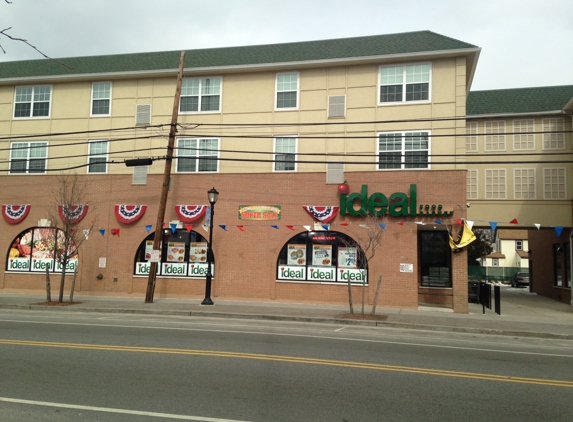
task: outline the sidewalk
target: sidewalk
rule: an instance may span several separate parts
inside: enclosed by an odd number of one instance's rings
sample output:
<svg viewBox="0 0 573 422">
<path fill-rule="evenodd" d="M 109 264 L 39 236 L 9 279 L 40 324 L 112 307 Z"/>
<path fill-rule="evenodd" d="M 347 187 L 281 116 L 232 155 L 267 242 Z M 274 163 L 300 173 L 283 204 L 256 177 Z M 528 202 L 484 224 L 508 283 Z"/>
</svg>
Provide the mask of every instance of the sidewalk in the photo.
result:
<svg viewBox="0 0 573 422">
<path fill-rule="evenodd" d="M 409 310 L 377 307 L 378 320 L 343 317 L 348 313 L 348 306 L 323 304 L 227 300 L 213 298 L 215 306 L 200 306 L 201 299 L 179 299 L 155 298 L 153 303 L 144 303 L 144 297 L 123 297 L 74 295 L 74 301 L 79 303 L 67 306 L 47 306 L 37 304 L 45 301 L 45 296 L 34 294 L 4 293 L 0 290 L 0 309 L 20 309 L 46 311 L 148 314 L 228 318 L 241 318 L 373 326 L 412 329 L 548 338 L 573 340 L 573 307 L 529 292 L 524 289 L 507 289 L 501 292 L 501 315 L 495 314 L 493 310 L 485 309 L 485 315 L 481 305 L 469 303 L 469 314 L 455 314 L 449 309 L 421 306 L 416 310 Z M 354 314 L 360 314 L 362 306 L 358 303 L 354 305 Z M 368 305 L 365 309 L 366 314 L 370 314 L 371 309 Z"/>
</svg>

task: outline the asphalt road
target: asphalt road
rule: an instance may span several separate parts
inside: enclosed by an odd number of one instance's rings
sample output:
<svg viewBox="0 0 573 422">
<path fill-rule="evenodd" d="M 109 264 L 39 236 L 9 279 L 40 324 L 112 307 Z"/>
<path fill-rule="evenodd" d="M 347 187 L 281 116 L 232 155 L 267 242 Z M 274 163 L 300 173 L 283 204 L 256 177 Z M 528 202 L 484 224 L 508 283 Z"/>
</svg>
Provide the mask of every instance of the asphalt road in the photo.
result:
<svg viewBox="0 0 573 422">
<path fill-rule="evenodd" d="M 0 421 L 157 421 L 180 420 L 203 421 L 350 421 L 482 421 L 486 420 L 523 421 L 571 421 L 573 412 L 573 341 L 400 330 L 375 327 L 227 319 L 0 310 Z"/>
</svg>

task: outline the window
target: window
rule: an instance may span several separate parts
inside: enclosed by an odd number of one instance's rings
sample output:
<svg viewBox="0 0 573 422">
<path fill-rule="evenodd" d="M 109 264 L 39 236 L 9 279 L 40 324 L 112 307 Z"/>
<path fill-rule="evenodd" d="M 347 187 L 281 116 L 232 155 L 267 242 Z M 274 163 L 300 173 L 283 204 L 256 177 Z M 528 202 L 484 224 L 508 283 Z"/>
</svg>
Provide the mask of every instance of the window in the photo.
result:
<svg viewBox="0 0 573 422">
<path fill-rule="evenodd" d="M 111 82 L 99 82 L 92 84 L 92 103 L 91 116 L 109 116 L 111 113 Z"/>
<path fill-rule="evenodd" d="M 506 169 L 485 169 L 485 199 L 506 199 Z"/>
<path fill-rule="evenodd" d="M 566 199 L 566 173 L 565 168 L 543 168 L 544 188 L 544 199 Z"/>
<path fill-rule="evenodd" d="M 525 120 L 517 120 L 513 121 L 513 150 L 517 151 L 520 150 L 535 150 L 534 127 L 534 119 L 527 119 Z"/>
<path fill-rule="evenodd" d="M 51 91 L 51 86 L 47 85 L 43 85 L 41 86 L 36 86 L 16 87 L 15 92 L 14 118 L 45 117 L 50 117 Z"/>
<path fill-rule="evenodd" d="M 484 123 L 485 142 L 484 151 L 506 151 L 506 146 L 505 133 L 506 129 L 504 121 L 492 121 Z"/>
<path fill-rule="evenodd" d="M 531 168 L 526 168 L 522 169 L 514 169 L 514 199 L 536 199 L 536 178 L 535 169 Z"/>
<path fill-rule="evenodd" d="M 467 199 L 478 199 L 478 170 L 473 169 L 467 171 Z"/>
<path fill-rule="evenodd" d="M 341 118 L 345 117 L 345 111 L 346 95 L 337 95 L 335 96 L 328 96 L 328 118 Z"/>
<path fill-rule="evenodd" d="M 558 149 L 565 149 L 564 118 L 551 118 L 549 119 L 543 119 L 542 123 L 543 127 L 543 150 Z M 546 132 L 555 132 L 553 133 L 544 133 Z"/>
<path fill-rule="evenodd" d="M 108 141 L 90 141 L 89 146 L 88 173 L 107 173 L 108 146 Z"/>
<path fill-rule="evenodd" d="M 182 84 L 180 104 L 180 112 L 220 112 L 222 78 L 218 77 L 210 78 L 187 78 L 183 79 Z"/>
<path fill-rule="evenodd" d="M 430 97 L 430 84 L 431 68 L 430 64 L 415 64 L 417 65 L 395 66 L 380 67 L 379 80 L 380 88 L 379 104 L 401 102 L 428 101 Z"/>
<path fill-rule="evenodd" d="M 11 144 L 10 161 L 10 174 L 27 173 L 45 173 L 46 169 L 47 153 L 47 142 L 16 142 Z"/>
<path fill-rule="evenodd" d="M 297 71 L 292 73 L 285 73 L 277 74 L 276 81 L 276 109 L 296 109 L 298 106 L 298 96 L 299 88 L 298 83 L 299 75 Z"/>
<path fill-rule="evenodd" d="M 523 251 L 523 241 L 521 240 L 516 240 L 515 243 L 515 250 L 518 251 Z"/>
<path fill-rule="evenodd" d="M 218 171 L 218 159 L 219 139 L 178 139 L 177 162 L 177 172 L 214 172 Z"/>
<path fill-rule="evenodd" d="M 492 266 L 499 266 L 499 259 L 497 258 L 492 258 Z"/>
<path fill-rule="evenodd" d="M 292 137 L 283 137 L 281 138 L 275 138 L 275 150 L 274 161 L 275 159 L 274 168 L 275 171 L 296 171 L 296 138 Z"/>
<path fill-rule="evenodd" d="M 429 168 L 429 132 L 400 132 L 396 133 L 385 133 L 379 134 L 378 145 L 378 154 L 379 160 L 378 165 L 378 169 L 399 169 L 422 168 Z"/>
<path fill-rule="evenodd" d="M 477 139 L 478 129 L 478 122 L 471 122 L 466 124 L 466 152 L 478 152 L 478 143 Z"/>
<path fill-rule="evenodd" d="M 420 268 L 422 280 L 421 282 L 422 286 L 435 287 L 452 287 L 451 272 L 451 249 L 449 243 L 448 231 L 419 231 L 420 257 Z"/>
</svg>

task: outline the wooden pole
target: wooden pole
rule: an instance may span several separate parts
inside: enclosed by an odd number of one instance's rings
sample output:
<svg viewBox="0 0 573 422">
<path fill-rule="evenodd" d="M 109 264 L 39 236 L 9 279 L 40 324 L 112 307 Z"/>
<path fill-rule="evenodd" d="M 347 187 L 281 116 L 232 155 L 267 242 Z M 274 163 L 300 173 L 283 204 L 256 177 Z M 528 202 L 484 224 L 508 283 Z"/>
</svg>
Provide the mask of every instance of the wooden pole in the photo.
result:
<svg viewBox="0 0 573 422">
<path fill-rule="evenodd" d="M 163 236 L 163 225 L 171 175 L 171 171 L 175 139 L 175 135 L 177 131 L 177 123 L 182 81 L 185 56 L 185 51 L 182 51 L 181 54 L 175 95 L 168 144 L 163 177 L 163 182 L 158 213 L 154 240 L 153 245 L 153 250 L 160 250 L 159 246 Z M 145 301 L 145 303 L 152 303 L 153 301 L 156 280 L 157 262 L 151 262 Z"/>
</svg>

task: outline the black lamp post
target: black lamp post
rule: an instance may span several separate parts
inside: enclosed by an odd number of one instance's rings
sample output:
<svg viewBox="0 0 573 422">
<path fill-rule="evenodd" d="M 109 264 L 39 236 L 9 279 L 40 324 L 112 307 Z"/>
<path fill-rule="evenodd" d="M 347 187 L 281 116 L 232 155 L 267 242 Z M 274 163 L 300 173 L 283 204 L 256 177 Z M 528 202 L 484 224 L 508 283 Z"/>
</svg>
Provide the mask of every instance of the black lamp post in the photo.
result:
<svg viewBox="0 0 573 422">
<path fill-rule="evenodd" d="M 214 187 L 208 191 L 208 198 L 210 205 L 210 212 L 209 235 L 209 240 L 207 250 L 207 257 L 208 265 L 206 277 L 206 288 L 205 297 L 201 304 L 202 305 L 212 305 L 214 304 L 211 298 L 211 293 L 212 273 L 211 269 L 212 265 L 212 256 L 213 258 L 212 246 L 213 220 L 214 214 L 214 206 L 218 199 L 219 193 Z"/>
</svg>

